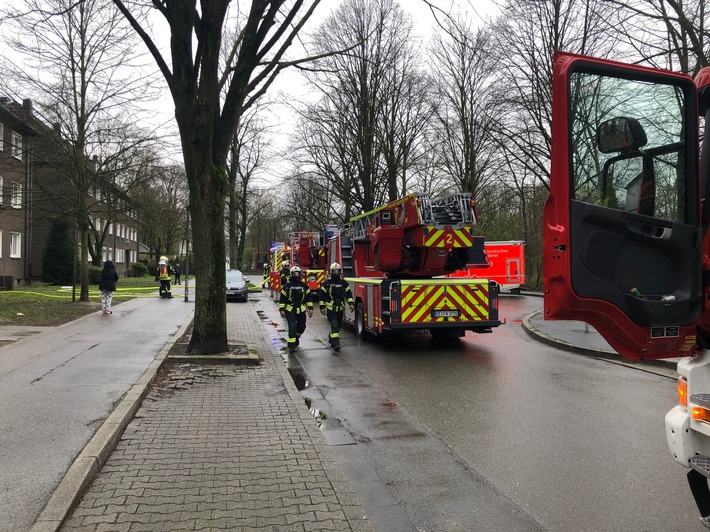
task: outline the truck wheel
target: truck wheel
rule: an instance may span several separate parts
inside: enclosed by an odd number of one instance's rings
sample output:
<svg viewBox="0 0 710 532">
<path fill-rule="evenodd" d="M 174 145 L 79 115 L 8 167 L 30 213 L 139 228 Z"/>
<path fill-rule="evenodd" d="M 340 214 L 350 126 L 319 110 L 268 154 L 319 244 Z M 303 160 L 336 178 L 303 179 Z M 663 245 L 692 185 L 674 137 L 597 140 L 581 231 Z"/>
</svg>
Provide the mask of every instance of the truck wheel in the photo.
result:
<svg viewBox="0 0 710 532">
<path fill-rule="evenodd" d="M 357 336 L 360 340 L 364 340 L 368 339 L 369 335 L 365 327 L 364 308 L 363 304 L 359 301 L 356 306 L 355 313 L 355 328 Z"/>
</svg>

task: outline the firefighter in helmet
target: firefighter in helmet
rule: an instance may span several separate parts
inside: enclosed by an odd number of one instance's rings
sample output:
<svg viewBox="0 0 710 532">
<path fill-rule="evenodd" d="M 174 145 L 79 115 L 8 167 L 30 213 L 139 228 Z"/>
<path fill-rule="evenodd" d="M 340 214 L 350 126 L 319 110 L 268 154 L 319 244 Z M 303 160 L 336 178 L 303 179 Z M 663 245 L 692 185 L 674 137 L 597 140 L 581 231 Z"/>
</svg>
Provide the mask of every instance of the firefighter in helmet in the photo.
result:
<svg viewBox="0 0 710 532">
<path fill-rule="evenodd" d="M 159 260 L 158 269 L 158 278 L 160 282 L 160 288 L 159 293 L 161 298 L 172 298 L 171 289 L 171 277 L 172 271 L 166 256 L 161 256 Z"/>
<path fill-rule="evenodd" d="M 300 267 L 295 266 L 290 269 L 290 276 L 285 285 L 282 286 L 279 304 L 279 311 L 281 316 L 286 318 L 288 325 L 288 342 L 289 352 L 293 353 L 299 345 L 299 339 L 305 330 L 306 326 L 306 312 L 308 312 L 308 316 L 312 318 L 313 312 L 313 304 L 309 287 L 307 283 L 302 280 L 302 271 Z"/>
<path fill-rule="evenodd" d="M 352 292 L 348 282 L 342 276 L 342 267 L 337 263 L 330 264 L 330 277 L 320 285 L 319 300 L 320 310 L 322 314 L 326 315 L 330 325 L 329 340 L 331 347 L 338 352 L 341 348 L 339 332 L 343 319 L 344 308 L 346 303 L 349 305 L 350 312 L 354 312 L 354 304 Z"/>
<path fill-rule="evenodd" d="M 281 289 L 286 285 L 290 277 L 290 265 L 288 261 L 283 261 L 281 265 L 281 270 L 280 268 L 279 273 L 280 285 Z"/>
</svg>

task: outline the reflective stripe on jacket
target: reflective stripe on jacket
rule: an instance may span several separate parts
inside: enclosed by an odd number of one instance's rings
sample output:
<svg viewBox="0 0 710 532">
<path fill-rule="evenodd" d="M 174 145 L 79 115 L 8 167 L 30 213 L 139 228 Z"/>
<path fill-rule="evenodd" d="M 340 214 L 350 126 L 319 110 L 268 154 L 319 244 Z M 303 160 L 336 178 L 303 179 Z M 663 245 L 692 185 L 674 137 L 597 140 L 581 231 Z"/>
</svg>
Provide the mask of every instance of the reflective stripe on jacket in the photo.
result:
<svg viewBox="0 0 710 532">
<path fill-rule="evenodd" d="M 302 281 L 289 281 L 281 290 L 279 305 L 279 310 L 283 310 L 287 312 L 292 312 L 297 314 L 313 308 L 312 296 L 308 285 Z"/>
<path fill-rule="evenodd" d="M 345 279 L 341 278 L 336 281 L 329 279 L 323 282 L 320 288 L 320 307 L 325 306 L 328 310 L 339 311 L 344 310 L 346 302 L 349 304 L 354 304 L 352 292 L 348 283 Z"/>
</svg>

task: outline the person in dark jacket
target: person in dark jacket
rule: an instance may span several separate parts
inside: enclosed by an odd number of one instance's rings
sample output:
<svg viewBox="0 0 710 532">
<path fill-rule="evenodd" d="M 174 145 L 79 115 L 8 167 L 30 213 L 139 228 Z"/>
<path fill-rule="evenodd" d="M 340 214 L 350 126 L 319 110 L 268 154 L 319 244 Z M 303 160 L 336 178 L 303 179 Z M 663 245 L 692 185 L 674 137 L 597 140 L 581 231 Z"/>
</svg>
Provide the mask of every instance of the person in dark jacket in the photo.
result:
<svg viewBox="0 0 710 532">
<path fill-rule="evenodd" d="M 345 305 L 348 305 L 351 313 L 354 312 L 354 302 L 352 292 L 348 282 L 342 276 L 342 267 L 337 263 L 333 263 L 330 267 L 330 278 L 322 283 L 320 290 L 319 304 L 321 313 L 327 316 L 330 325 L 329 338 L 330 345 L 335 351 L 339 351 L 341 348 L 339 332 L 343 320 Z"/>
<path fill-rule="evenodd" d="M 176 285 L 181 285 L 181 276 L 183 272 L 179 262 L 177 262 L 174 268 L 175 282 Z"/>
<path fill-rule="evenodd" d="M 299 339 L 305 330 L 306 326 L 306 311 L 309 317 L 313 316 L 313 304 L 309 287 L 302 279 L 302 271 L 300 267 L 295 266 L 290 269 L 290 277 L 282 288 L 280 295 L 279 308 L 280 316 L 286 318 L 288 325 L 288 338 L 287 343 L 290 353 L 293 353 L 299 345 Z"/>
<path fill-rule="evenodd" d="M 101 273 L 101 278 L 99 284 L 99 288 L 101 291 L 101 302 L 103 315 L 112 314 L 111 307 L 113 294 L 116 289 L 116 283 L 118 280 L 118 276 L 113 261 L 107 260 Z"/>
</svg>

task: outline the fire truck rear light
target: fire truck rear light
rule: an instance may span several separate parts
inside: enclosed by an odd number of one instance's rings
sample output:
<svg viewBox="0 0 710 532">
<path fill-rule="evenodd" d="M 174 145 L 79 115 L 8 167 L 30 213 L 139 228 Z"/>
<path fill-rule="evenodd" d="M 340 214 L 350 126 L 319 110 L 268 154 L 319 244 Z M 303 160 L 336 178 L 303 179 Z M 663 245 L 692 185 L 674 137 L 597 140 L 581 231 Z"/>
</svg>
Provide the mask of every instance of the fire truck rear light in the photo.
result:
<svg viewBox="0 0 710 532">
<path fill-rule="evenodd" d="M 691 410 L 691 415 L 692 419 L 706 422 L 710 422 L 710 412 L 708 409 L 701 407 L 693 407 Z"/>
<path fill-rule="evenodd" d="M 677 387 L 678 399 L 678 403 L 680 406 L 687 407 L 688 403 L 687 388 L 687 380 L 683 377 L 679 377 Z"/>
</svg>

